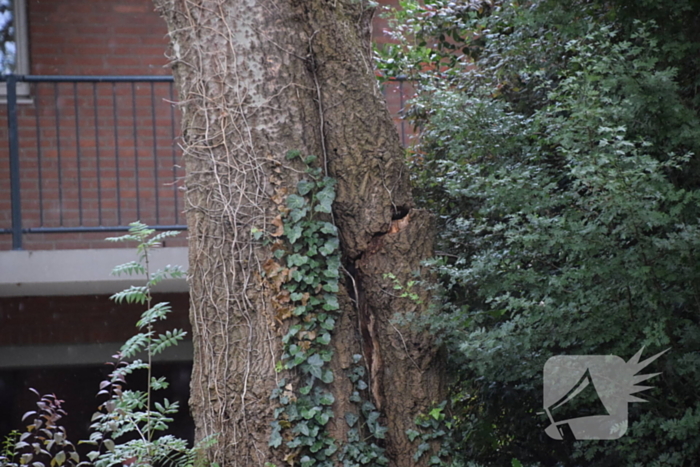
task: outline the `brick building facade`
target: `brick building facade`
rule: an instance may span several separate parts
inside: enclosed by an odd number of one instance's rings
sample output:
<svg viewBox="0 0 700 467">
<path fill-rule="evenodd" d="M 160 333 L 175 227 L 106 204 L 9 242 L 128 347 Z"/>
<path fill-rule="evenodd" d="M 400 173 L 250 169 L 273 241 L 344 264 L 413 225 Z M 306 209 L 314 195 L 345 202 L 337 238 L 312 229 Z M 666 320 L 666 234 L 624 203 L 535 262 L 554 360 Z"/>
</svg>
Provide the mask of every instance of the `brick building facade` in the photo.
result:
<svg viewBox="0 0 700 467">
<path fill-rule="evenodd" d="M 90 233 L 89 229 L 122 225 L 136 219 L 152 225 L 184 225 L 181 185 L 183 175 L 176 139 L 179 127 L 172 83 L 147 81 L 119 82 L 45 81 L 24 84 L 25 95 L 20 94 L 17 112 L 22 227 L 29 231 L 22 236 L 22 247 L 27 250 L 90 248 L 105 248 L 104 233 Z M 28 61 L 28 74 L 48 77 L 67 76 L 170 77 L 165 54 L 167 43 L 165 24 L 154 11 L 151 0 L 26 0 Z M 11 249 L 11 189 L 6 106 L 0 106 L 0 233 L 0 250 Z M 403 83 L 390 83 L 384 88 L 388 103 L 405 140 L 408 128 L 397 117 L 407 92 Z M 386 41 L 386 20 L 378 14 L 374 27 L 375 41 Z M 56 233 L 59 228 L 74 228 L 71 233 Z"/>
</svg>

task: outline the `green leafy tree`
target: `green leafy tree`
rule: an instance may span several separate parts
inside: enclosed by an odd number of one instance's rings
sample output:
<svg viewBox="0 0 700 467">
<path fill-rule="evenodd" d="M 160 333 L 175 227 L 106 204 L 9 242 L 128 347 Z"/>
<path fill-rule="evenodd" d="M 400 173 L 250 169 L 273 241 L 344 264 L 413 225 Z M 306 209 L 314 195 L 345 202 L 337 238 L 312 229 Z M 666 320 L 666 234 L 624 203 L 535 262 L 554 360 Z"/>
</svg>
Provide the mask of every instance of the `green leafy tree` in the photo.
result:
<svg viewBox="0 0 700 467">
<path fill-rule="evenodd" d="M 429 324 L 440 331 L 452 349 L 454 430 L 462 457 L 489 465 L 507 465 L 515 457 L 525 465 L 618 466 L 691 465 L 700 455 L 700 406 L 695 395 L 700 389 L 700 319 L 700 246 L 697 154 L 700 141 L 697 66 L 698 32 L 688 17 L 697 18 L 700 8 L 695 1 L 652 7 L 651 2 L 525 1 L 461 2 L 436 1 L 404 2 L 397 29 L 400 44 L 383 52 L 383 68 L 388 75 L 406 74 L 418 82 L 419 94 L 408 114 L 421 129 L 422 141 L 413 154 L 416 188 L 422 202 L 441 215 L 441 255 L 433 264 L 443 280 L 443 301 Z M 547 358 L 560 354 L 615 354 L 629 360 L 644 345 L 649 355 L 667 348 L 672 350 L 654 365 L 664 375 L 649 384 L 657 388 L 644 393 L 650 404 L 631 404 L 628 435 L 616 441 L 579 441 L 572 444 L 548 439 L 543 430 L 549 423 L 541 412 L 542 370 Z"/>
</svg>

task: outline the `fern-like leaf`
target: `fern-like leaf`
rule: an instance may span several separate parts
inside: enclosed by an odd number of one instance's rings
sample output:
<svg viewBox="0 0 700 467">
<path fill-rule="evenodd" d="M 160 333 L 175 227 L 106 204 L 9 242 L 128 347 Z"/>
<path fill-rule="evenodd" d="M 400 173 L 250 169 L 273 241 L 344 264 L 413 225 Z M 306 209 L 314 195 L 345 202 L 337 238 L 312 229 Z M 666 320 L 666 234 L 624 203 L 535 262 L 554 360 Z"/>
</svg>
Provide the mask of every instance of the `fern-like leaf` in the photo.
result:
<svg viewBox="0 0 700 467">
<path fill-rule="evenodd" d="M 137 327 L 141 329 L 157 321 L 166 319 L 168 313 L 169 313 L 173 310 L 168 302 L 160 302 L 144 312 L 141 316 L 141 319 L 137 323 Z"/>
<path fill-rule="evenodd" d="M 140 333 L 136 334 L 127 340 L 120 350 L 121 354 L 124 358 L 130 358 L 137 354 L 146 350 L 148 343 L 148 339 L 153 335 L 152 331 L 147 333 Z"/>
<path fill-rule="evenodd" d="M 175 329 L 171 331 L 168 331 L 164 334 L 160 334 L 158 337 L 153 339 L 151 349 L 151 353 L 154 355 L 158 354 L 165 350 L 166 348 L 177 345 L 178 341 L 183 340 L 187 332 L 179 329 Z"/>
<path fill-rule="evenodd" d="M 165 279 L 180 278 L 184 277 L 186 273 L 182 269 L 180 266 L 175 266 L 167 265 L 165 268 L 157 270 L 156 272 L 152 273 L 148 285 L 149 287 L 153 287 Z"/>
<path fill-rule="evenodd" d="M 146 270 L 143 265 L 135 261 L 131 261 L 114 267 L 111 274 L 115 276 L 119 276 L 122 274 L 130 275 L 139 274 L 144 275 L 146 274 Z"/>
<path fill-rule="evenodd" d="M 148 299 L 148 295 L 149 289 L 145 286 L 132 286 L 127 289 L 116 293 L 109 298 L 117 303 L 121 303 L 124 301 L 129 304 L 135 303 L 142 304 L 146 303 Z"/>
<path fill-rule="evenodd" d="M 178 231 L 164 231 L 157 234 L 150 239 L 149 238 L 148 243 L 149 247 L 157 247 L 160 245 L 161 241 L 167 238 L 174 237 L 181 233 Z"/>
</svg>

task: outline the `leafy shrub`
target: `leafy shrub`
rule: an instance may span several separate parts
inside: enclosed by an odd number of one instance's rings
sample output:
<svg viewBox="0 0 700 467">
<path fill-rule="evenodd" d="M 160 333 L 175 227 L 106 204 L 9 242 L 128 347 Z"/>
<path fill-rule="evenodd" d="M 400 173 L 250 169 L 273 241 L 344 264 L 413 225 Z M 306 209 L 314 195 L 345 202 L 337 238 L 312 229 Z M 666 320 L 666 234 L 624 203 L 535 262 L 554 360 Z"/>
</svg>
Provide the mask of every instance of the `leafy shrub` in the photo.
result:
<svg viewBox="0 0 700 467">
<path fill-rule="evenodd" d="M 442 303 L 429 324 L 444 335 L 456 370 L 453 401 L 460 457 L 492 465 L 508 465 L 514 457 L 526 465 L 617 466 L 689 465 L 700 456 L 700 406 L 695 395 L 700 388 L 700 321 L 696 306 L 700 301 L 700 244 L 697 152 L 700 139 L 697 96 L 689 92 L 697 65 L 697 32 L 686 28 L 687 36 L 659 29 L 659 23 L 688 27 L 686 20 L 647 15 L 637 18 L 627 2 L 542 1 L 502 2 L 458 2 L 439 1 L 405 2 L 398 34 L 403 43 L 382 53 L 386 74 L 406 74 L 418 81 L 419 94 L 409 114 L 421 129 L 421 142 L 412 156 L 418 197 L 441 216 L 440 258 L 433 262 L 443 281 Z M 613 354 L 628 359 L 644 345 L 649 354 L 672 348 L 656 365 L 663 377 L 645 397 L 652 403 L 630 405 L 630 430 L 618 441 L 581 441 L 571 444 L 550 440 L 543 432 L 549 421 L 541 415 L 542 369 L 547 358 L 561 354 Z M 699 13 L 696 4 L 684 2 L 668 7 L 670 15 Z"/>
<path fill-rule="evenodd" d="M 57 423 L 67 414 L 62 408 L 63 401 L 52 394 L 41 395 L 34 388 L 30 389 L 39 399 L 36 404 L 37 410 L 25 413 L 22 420 L 31 422 L 23 433 L 13 432 L 5 442 L 3 452 L 0 456 L 0 465 L 4 467 L 17 467 L 21 465 L 30 465 L 34 467 L 49 465 L 73 467 L 78 464 L 79 458 L 74 445 L 68 440 L 65 428 Z"/>
<path fill-rule="evenodd" d="M 22 421 L 31 421 L 23 433 L 14 432 L 5 440 L 0 457 L 0 467 L 15 467 L 29 464 L 33 467 L 109 467 L 117 465 L 130 465 L 134 467 L 159 466 L 197 466 L 199 450 L 211 445 L 214 439 L 205 439 L 191 449 L 185 440 L 162 434 L 173 420 L 171 416 L 179 410 L 177 402 L 155 401 L 154 392 L 168 387 L 167 379 L 151 376 L 152 358 L 182 340 L 186 334 L 183 330 L 175 329 L 156 335 L 153 323 L 166 319 L 171 310 L 169 303 L 152 303 L 151 289 L 165 279 L 184 277 L 184 273 L 179 266 L 169 266 L 153 272 L 150 265 L 150 253 L 163 239 L 179 234 L 171 231 L 158 233 L 139 222 L 131 223 L 128 235 L 107 239 L 118 242 L 132 241 L 137 243 L 138 259 L 115 267 L 112 274 L 142 275 L 146 277 L 145 285 L 131 287 L 110 297 L 116 302 L 137 303 L 146 307 L 137 324 L 139 332 L 126 341 L 111 363 L 113 369 L 108 379 L 100 383 L 98 396 L 107 397 L 92 417 L 90 440 L 80 442 L 96 447 L 88 455 L 89 461 L 81 461 L 74 445 L 68 440 L 66 430 L 57 423 L 66 414 L 60 405 L 64 402 L 53 395 L 40 395 L 36 390 L 31 389 L 39 398 L 37 411 L 26 412 Z M 147 387 L 145 391 L 125 389 L 127 376 L 137 370 L 145 370 L 148 374 Z M 143 355 L 145 360 L 135 358 Z"/>
</svg>

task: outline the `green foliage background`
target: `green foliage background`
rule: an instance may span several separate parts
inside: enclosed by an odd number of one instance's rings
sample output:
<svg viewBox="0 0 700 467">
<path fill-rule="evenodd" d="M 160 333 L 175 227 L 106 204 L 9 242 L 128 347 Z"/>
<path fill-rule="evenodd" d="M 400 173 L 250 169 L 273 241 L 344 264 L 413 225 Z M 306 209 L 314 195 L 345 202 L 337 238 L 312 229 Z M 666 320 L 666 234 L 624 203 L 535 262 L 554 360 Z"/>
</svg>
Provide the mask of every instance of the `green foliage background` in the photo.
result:
<svg viewBox="0 0 700 467">
<path fill-rule="evenodd" d="M 482 2 L 427 0 L 421 4 L 406 0 L 395 24 L 400 45 L 382 50 L 380 60 L 386 77 L 403 75 L 417 82 L 418 94 L 408 115 L 421 131 L 421 141 L 411 155 L 418 198 L 441 216 L 440 255 L 433 263 L 441 278 L 440 305 L 428 323 L 446 339 L 455 370 L 452 407 L 456 461 L 508 466 L 515 457 L 525 465 L 572 466 L 686 466 L 700 459 L 700 276 L 699 185 L 700 118 L 700 2 L 689 0 L 667 2 L 628 0 L 596 1 L 559 0 Z M 616 441 L 555 442 L 544 435 L 547 419 L 542 414 L 542 369 L 549 356 L 612 354 L 628 359 L 645 345 L 645 357 L 668 348 L 672 349 L 645 371 L 664 373 L 648 382 L 655 388 L 642 394 L 649 404 L 631 403 L 628 435 Z"/>
</svg>

